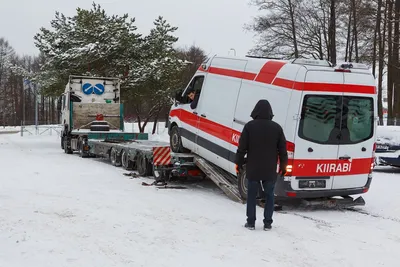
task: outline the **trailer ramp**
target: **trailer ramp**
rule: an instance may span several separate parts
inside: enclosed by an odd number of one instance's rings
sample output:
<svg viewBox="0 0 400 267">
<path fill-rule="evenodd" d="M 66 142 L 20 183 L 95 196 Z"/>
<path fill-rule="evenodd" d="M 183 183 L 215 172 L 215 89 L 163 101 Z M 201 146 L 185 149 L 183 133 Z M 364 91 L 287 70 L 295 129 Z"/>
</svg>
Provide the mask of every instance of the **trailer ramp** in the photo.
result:
<svg viewBox="0 0 400 267">
<path fill-rule="evenodd" d="M 245 203 L 240 196 L 237 185 L 233 176 L 225 171 L 204 159 L 198 156 L 194 156 L 194 161 L 197 166 L 226 194 L 229 198 L 235 201 L 241 203 Z"/>
</svg>

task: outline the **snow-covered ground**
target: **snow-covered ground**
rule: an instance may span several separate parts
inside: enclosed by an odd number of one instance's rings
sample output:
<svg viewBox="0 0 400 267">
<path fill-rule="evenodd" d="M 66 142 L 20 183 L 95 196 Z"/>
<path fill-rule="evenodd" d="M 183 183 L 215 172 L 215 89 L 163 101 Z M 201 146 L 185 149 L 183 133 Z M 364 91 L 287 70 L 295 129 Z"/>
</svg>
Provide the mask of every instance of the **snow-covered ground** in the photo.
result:
<svg viewBox="0 0 400 267">
<path fill-rule="evenodd" d="M 0 267 L 88 266 L 135 266 L 202 266 L 279 266 L 335 267 L 340 266 L 398 266 L 400 243 L 400 170 L 386 168 L 375 172 L 371 189 L 364 197 L 367 203 L 362 209 L 371 215 L 348 211 L 291 211 L 287 213 L 274 213 L 274 229 L 269 232 L 262 231 L 262 210 L 258 209 L 257 231 L 248 231 L 243 226 L 245 219 L 245 206 L 231 201 L 211 184 L 194 186 L 186 190 L 163 190 L 142 186 L 141 182 L 149 179 L 131 179 L 123 174 L 124 170 L 114 167 L 100 159 L 82 159 L 76 155 L 67 155 L 62 152 L 58 135 L 37 135 L 1 134 L 0 139 Z M 165 132 L 161 133 L 160 139 L 166 139 Z"/>
</svg>

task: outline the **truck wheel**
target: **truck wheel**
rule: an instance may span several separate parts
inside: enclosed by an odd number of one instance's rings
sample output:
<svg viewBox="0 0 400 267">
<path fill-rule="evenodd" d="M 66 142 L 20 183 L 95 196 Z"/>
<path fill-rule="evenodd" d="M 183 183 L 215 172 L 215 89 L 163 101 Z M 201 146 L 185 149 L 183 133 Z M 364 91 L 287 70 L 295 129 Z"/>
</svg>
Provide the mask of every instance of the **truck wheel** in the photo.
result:
<svg viewBox="0 0 400 267">
<path fill-rule="evenodd" d="M 189 151 L 183 147 L 180 132 L 179 134 L 179 129 L 177 126 L 173 126 L 170 133 L 170 146 L 172 151 L 176 153 L 184 153 Z"/>
<path fill-rule="evenodd" d="M 86 152 L 83 150 L 83 147 L 84 143 L 82 138 L 79 138 L 78 143 L 79 141 L 79 153 L 80 157 L 84 158 L 88 158 L 90 155 Z"/>
<path fill-rule="evenodd" d="M 118 153 L 117 150 L 113 147 L 112 146 L 110 153 L 110 160 L 112 165 L 117 167 L 121 166 L 121 159 L 119 155 L 118 157 Z"/>
<path fill-rule="evenodd" d="M 126 170 L 132 170 L 133 168 L 133 162 L 129 159 L 127 151 L 124 149 L 123 148 L 121 155 L 121 161 L 122 167 Z"/>
<path fill-rule="evenodd" d="M 64 136 L 61 136 L 61 149 L 65 150 L 64 149 Z"/>
<path fill-rule="evenodd" d="M 148 160 L 145 155 L 141 154 L 138 154 L 137 157 L 136 163 L 139 176 L 144 176 L 142 177 L 149 176 L 150 176 L 152 171 L 151 163 Z"/>
<path fill-rule="evenodd" d="M 247 189 L 248 181 L 246 177 L 246 167 L 244 166 L 242 170 L 239 172 L 238 177 L 238 189 L 241 197 L 243 201 L 247 200 Z"/>
<path fill-rule="evenodd" d="M 67 154 L 73 154 L 73 150 L 72 152 L 71 148 L 68 148 L 67 141 L 68 143 L 67 138 L 64 138 L 64 143 L 63 141 L 64 145 L 63 144 L 64 148 L 64 152 Z"/>
</svg>

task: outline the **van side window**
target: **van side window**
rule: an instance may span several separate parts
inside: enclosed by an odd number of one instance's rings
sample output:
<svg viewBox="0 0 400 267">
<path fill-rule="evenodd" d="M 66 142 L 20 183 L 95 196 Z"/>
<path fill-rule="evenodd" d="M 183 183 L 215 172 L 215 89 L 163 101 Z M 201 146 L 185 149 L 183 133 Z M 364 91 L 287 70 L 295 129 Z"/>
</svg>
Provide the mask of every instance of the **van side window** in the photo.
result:
<svg viewBox="0 0 400 267">
<path fill-rule="evenodd" d="M 299 129 L 299 137 L 309 141 L 321 144 L 355 144 L 372 138 L 373 134 L 374 121 L 373 112 L 373 99 L 369 97 L 344 96 L 310 95 L 306 95 L 304 99 Z"/>
</svg>

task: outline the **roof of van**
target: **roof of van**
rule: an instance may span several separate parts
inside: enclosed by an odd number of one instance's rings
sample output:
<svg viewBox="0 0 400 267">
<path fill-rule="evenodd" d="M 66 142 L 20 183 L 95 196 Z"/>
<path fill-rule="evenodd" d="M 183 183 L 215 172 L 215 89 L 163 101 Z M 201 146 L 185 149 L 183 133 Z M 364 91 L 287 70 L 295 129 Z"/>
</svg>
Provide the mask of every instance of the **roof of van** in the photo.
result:
<svg viewBox="0 0 400 267">
<path fill-rule="evenodd" d="M 262 57 L 250 56 L 243 57 L 237 56 L 223 56 L 215 55 L 214 59 L 215 58 L 234 59 L 239 60 L 256 61 L 260 61 L 265 63 L 271 61 L 283 62 L 287 64 L 294 64 L 299 65 L 309 70 L 326 70 L 326 68 L 334 69 L 339 68 L 347 68 L 351 70 L 351 72 L 359 73 L 372 74 L 371 70 L 366 64 L 350 62 L 340 62 L 334 65 L 330 62 L 326 60 L 310 59 L 301 58 L 289 60 Z"/>
</svg>

